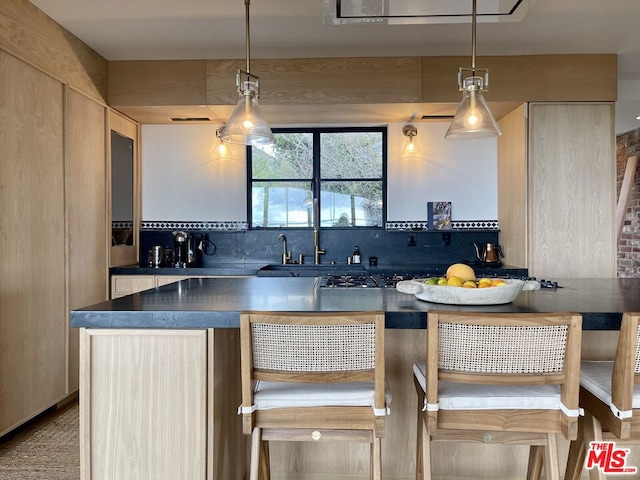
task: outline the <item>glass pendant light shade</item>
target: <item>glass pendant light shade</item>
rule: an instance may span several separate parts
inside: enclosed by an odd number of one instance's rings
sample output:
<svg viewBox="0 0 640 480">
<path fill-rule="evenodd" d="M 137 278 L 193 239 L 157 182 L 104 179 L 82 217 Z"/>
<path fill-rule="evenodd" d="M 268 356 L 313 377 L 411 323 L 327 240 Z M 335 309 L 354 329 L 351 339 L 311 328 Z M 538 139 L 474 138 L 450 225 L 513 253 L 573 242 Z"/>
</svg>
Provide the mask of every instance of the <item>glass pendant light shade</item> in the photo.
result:
<svg viewBox="0 0 640 480">
<path fill-rule="evenodd" d="M 242 144 L 243 145 L 267 145 L 275 141 L 273 134 L 262 113 L 256 94 L 256 84 L 253 82 L 244 82 L 243 89 L 243 93 L 240 93 L 240 98 L 227 123 L 222 134 L 222 138 L 225 142 Z"/>
<path fill-rule="evenodd" d="M 226 142 L 253 146 L 270 144 L 275 141 L 273 134 L 267 123 L 257 100 L 257 86 L 255 82 L 246 81 L 243 85 L 239 100 L 229 120 L 224 128 L 221 138 Z"/>
<path fill-rule="evenodd" d="M 221 134 L 221 139 L 226 142 L 251 146 L 268 145 L 276 141 L 265 119 L 257 100 L 260 96 L 259 77 L 250 73 L 250 26 L 249 22 L 250 12 L 250 0 L 244 0 L 245 7 L 246 45 L 246 71 L 238 69 L 236 75 L 236 87 L 240 98 L 231 116 Z"/>
<path fill-rule="evenodd" d="M 482 77 L 473 76 L 464 79 L 463 88 L 463 99 L 455 114 L 451 124 L 445 135 L 446 140 L 471 140 L 497 137 L 502 133 L 498 125 L 490 111 L 482 95 L 483 89 L 483 81 Z"/>
</svg>

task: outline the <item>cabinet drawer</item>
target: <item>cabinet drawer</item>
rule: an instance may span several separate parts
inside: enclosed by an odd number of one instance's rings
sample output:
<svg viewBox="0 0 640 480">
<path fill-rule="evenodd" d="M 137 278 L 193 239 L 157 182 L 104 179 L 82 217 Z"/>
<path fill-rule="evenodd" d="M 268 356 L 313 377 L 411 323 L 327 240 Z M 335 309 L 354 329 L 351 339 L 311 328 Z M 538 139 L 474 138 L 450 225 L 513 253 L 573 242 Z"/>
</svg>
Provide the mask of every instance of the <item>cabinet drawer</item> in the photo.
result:
<svg viewBox="0 0 640 480">
<path fill-rule="evenodd" d="M 113 275 L 111 283 L 111 295 L 112 299 L 118 298 L 124 296 L 152 288 L 156 287 L 155 280 L 155 276 L 151 275 Z"/>
</svg>

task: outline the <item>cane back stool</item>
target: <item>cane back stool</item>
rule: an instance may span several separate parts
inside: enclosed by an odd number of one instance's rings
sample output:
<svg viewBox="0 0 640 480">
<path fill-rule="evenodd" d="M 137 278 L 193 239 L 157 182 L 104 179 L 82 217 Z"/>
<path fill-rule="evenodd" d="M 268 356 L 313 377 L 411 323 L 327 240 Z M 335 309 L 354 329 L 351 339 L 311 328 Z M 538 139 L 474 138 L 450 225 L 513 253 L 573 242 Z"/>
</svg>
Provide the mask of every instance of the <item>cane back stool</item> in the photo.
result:
<svg viewBox="0 0 640 480">
<path fill-rule="evenodd" d="M 301 313 L 281 312 L 244 312 L 241 316 L 241 351 L 243 432 L 251 437 L 250 480 L 268 479 L 270 475 L 268 441 L 297 441 L 362 442 L 370 444 L 370 479 L 380 480 L 382 474 L 381 445 L 390 396 L 385 380 L 384 357 L 384 312 Z"/>
<path fill-rule="evenodd" d="M 582 317 L 576 314 L 485 313 L 428 311 L 427 360 L 413 365 L 414 379 L 419 401 L 416 476 L 420 480 L 430 480 L 432 476 L 431 444 L 436 441 L 475 442 L 490 444 L 530 444 L 528 478 L 539 478 L 544 470 L 546 480 L 559 480 L 559 464 L 556 434 L 560 433 L 570 440 L 577 437 L 579 370 Z"/>
<path fill-rule="evenodd" d="M 591 442 L 602 442 L 606 440 L 620 441 L 621 444 L 640 444 L 640 331 L 639 327 L 640 313 L 624 313 L 621 325 L 614 361 L 582 361 L 581 366 L 579 399 L 585 414 L 580 420 L 578 438 L 571 442 L 567 464 L 565 479 L 572 480 L 580 478 L 587 459 L 587 452 Z M 590 452 L 592 462 L 587 462 L 590 479 L 607 479 L 606 471 L 616 474 L 616 478 L 628 478 L 621 469 L 625 463 L 625 458 L 618 458 L 614 464 L 597 461 L 598 453 L 607 453 L 603 450 Z"/>
</svg>

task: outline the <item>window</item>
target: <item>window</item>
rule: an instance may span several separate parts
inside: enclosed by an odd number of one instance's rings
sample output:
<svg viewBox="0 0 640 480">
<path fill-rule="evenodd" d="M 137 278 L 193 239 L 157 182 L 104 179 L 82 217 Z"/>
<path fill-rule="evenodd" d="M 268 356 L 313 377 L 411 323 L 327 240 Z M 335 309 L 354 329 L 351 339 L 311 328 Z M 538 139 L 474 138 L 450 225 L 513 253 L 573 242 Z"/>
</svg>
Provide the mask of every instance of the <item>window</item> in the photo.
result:
<svg viewBox="0 0 640 480">
<path fill-rule="evenodd" d="M 275 141 L 273 145 L 248 148 L 248 180 L 250 185 L 248 203 L 249 222 L 252 228 L 313 227 L 382 227 L 384 223 L 384 205 L 386 173 L 386 127 L 350 128 L 273 129 Z"/>
</svg>

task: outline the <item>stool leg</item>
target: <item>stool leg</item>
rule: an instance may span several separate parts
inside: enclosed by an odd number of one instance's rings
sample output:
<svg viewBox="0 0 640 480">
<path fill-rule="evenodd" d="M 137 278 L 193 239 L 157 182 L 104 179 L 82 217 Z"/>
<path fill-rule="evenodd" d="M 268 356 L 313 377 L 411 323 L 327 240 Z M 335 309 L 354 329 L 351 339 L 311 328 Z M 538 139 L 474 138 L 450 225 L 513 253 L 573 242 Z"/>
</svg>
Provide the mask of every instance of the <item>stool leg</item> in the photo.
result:
<svg viewBox="0 0 640 480">
<path fill-rule="evenodd" d="M 578 419 L 578 431 L 576 440 L 571 441 L 567 459 L 567 463 L 564 480 L 578 480 L 580 479 L 585 462 L 586 455 L 586 451 L 584 439 L 584 419 L 581 415 Z"/>
<path fill-rule="evenodd" d="M 544 447 L 537 445 L 531 445 L 529 455 L 528 469 L 526 479 L 529 480 L 540 480 L 542 473 L 544 457 Z"/>
<path fill-rule="evenodd" d="M 261 480 L 270 480 L 270 465 L 269 446 L 269 442 L 265 441 L 260 441 L 261 449 L 259 470 Z"/>
<path fill-rule="evenodd" d="M 546 435 L 546 444 L 544 448 L 544 464 L 545 480 L 560 480 L 559 467 L 559 462 L 557 440 L 556 434 L 552 433 Z"/>
<path fill-rule="evenodd" d="M 432 472 L 431 449 L 431 436 L 427 434 L 426 426 L 423 426 L 423 449 L 422 447 L 423 455 L 423 464 L 424 480 L 432 480 Z"/>
<path fill-rule="evenodd" d="M 369 476 L 371 480 L 382 480 L 382 472 L 381 449 L 381 438 L 375 436 L 375 432 L 372 432 L 372 441 L 370 445 L 370 476 Z"/>
<path fill-rule="evenodd" d="M 252 431 L 251 446 L 250 472 L 249 480 L 259 480 L 260 453 L 261 453 L 261 428 L 254 428 L 253 433 Z"/>
<path fill-rule="evenodd" d="M 425 480 L 424 467 L 424 463 L 425 461 L 423 457 L 424 455 L 423 443 L 425 440 L 424 436 L 424 432 L 425 428 L 422 416 L 422 406 L 419 400 L 418 405 L 417 419 L 416 448 L 416 480 Z"/>
<path fill-rule="evenodd" d="M 584 422 L 584 438 L 585 448 L 586 450 L 590 442 L 595 441 L 601 442 L 603 440 L 601 423 L 597 419 L 586 410 L 585 409 Z M 592 480 L 606 480 L 606 477 L 600 468 L 596 467 L 589 470 L 589 478 Z"/>
</svg>

